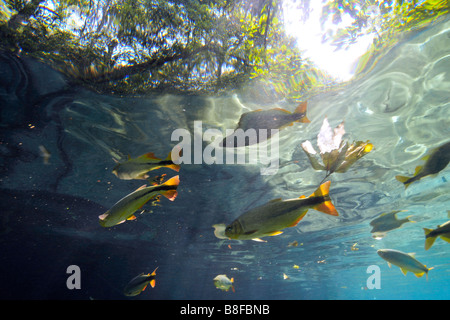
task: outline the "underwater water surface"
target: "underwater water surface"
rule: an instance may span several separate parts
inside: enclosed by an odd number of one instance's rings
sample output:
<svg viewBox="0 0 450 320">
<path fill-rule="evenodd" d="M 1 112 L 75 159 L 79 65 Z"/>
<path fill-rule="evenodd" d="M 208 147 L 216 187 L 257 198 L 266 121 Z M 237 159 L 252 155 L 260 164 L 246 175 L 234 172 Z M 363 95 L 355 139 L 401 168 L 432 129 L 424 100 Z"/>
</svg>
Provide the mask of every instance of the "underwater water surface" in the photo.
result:
<svg viewBox="0 0 450 320">
<path fill-rule="evenodd" d="M 450 200 L 450 167 L 413 183 L 407 188 L 394 177 L 398 175 L 412 176 L 424 156 L 450 140 L 450 24 L 448 20 L 415 34 L 395 47 L 361 78 L 328 92 L 307 97 L 309 123 L 295 123 L 279 132 L 279 170 L 273 175 L 261 175 L 264 164 L 182 164 L 179 173 L 163 167 L 154 174 L 179 175 L 178 197 L 172 202 L 162 198 L 159 206 L 149 207 L 135 219 L 110 228 L 101 227 L 97 218 L 119 200 L 145 183 L 139 180 L 121 180 L 111 173 L 117 161 L 151 152 L 163 160 L 179 141 L 170 139 L 176 129 L 185 129 L 194 135 L 195 127 L 201 120 L 202 129 L 234 129 L 242 113 L 260 109 L 283 108 L 292 112 L 296 106 L 284 101 L 272 101 L 266 88 L 257 87 L 220 97 L 206 96 L 159 95 L 140 97 L 121 97 L 99 94 L 77 87 L 66 88 L 63 76 L 36 61 L 4 54 L 0 55 L 1 141 L 0 295 L 1 299 L 188 299 L 192 300 L 215 299 L 450 299 L 450 244 L 438 238 L 430 250 L 425 250 L 424 227 L 433 229 L 449 220 Z M 264 238 L 267 242 L 216 239 L 212 225 L 231 222 L 246 211 L 276 198 L 289 199 L 311 194 L 323 179 L 326 172 L 314 170 L 300 145 L 308 139 L 315 145 L 325 115 L 333 129 L 344 120 L 347 140 L 369 140 L 375 148 L 344 172 L 331 174 L 330 196 L 339 214 L 336 218 L 311 209 L 296 227 L 284 229 L 281 235 Z M 391 267 L 377 254 L 377 250 L 387 248 L 415 254 L 415 258 L 433 270 L 419 278 L 409 272 L 404 276 L 397 266 Z M 373 237 L 370 222 L 381 214 L 399 209 L 398 218 L 412 219 L 378 240 Z M 157 266 L 155 286 L 134 297 L 125 297 L 122 290 L 130 280 L 142 272 L 151 273 Z M 223 291 L 216 288 L 213 279 L 220 273 L 234 279 L 234 290 Z M 69 289 L 67 267 L 79 266 L 81 283 L 79 289 Z M 372 285 L 373 267 L 378 271 L 378 287 Z M 42 146 L 49 153 L 48 159 L 42 156 Z"/>
</svg>

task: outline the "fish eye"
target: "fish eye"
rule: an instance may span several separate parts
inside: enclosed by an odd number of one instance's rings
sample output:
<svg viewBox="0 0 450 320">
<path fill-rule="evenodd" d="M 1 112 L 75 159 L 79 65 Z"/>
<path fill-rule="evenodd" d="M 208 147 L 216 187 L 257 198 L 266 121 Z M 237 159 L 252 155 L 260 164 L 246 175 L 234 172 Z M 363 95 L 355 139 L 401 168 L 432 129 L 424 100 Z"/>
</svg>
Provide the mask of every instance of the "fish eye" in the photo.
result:
<svg viewBox="0 0 450 320">
<path fill-rule="evenodd" d="M 231 225 L 229 226 L 227 226 L 225 230 L 225 232 L 231 232 L 233 228 Z"/>
</svg>

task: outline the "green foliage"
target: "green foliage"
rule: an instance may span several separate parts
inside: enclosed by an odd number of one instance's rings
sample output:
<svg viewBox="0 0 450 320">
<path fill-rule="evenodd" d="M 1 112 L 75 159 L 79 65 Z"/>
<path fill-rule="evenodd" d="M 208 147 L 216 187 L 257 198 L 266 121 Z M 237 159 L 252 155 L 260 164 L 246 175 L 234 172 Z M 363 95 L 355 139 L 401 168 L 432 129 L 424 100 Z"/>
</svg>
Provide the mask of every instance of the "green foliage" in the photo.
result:
<svg viewBox="0 0 450 320">
<path fill-rule="evenodd" d="M 124 94 L 143 93 L 151 91 L 179 91 L 197 93 L 213 93 L 241 87 L 248 82 L 259 82 L 282 98 L 300 99 L 306 92 L 328 86 L 333 80 L 302 57 L 294 40 L 285 35 L 282 0 L 60 0 L 8 0 L 0 3 L 0 49 L 38 58 L 67 74 L 72 81 L 100 91 Z M 326 30 L 323 41 L 330 41 L 338 47 L 348 46 L 365 34 L 376 34 L 372 49 L 363 57 L 359 70 L 367 68 L 380 51 L 393 45 L 404 32 L 424 27 L 436 18 L 447 13 L 449 8 L 448 0 L 405 1 L 383 0 L 335 0 L 324 3 L 322 23 L 337 23 L 350 16 L 352 23 L 335 31 Z M 297 0 L 298 6 L 305 9 L 299 19 L 306 19 L 311 0 Z"/>
<path fill-rule="evenodd" d="M 416 0 L 358 0 L 354 1 L 340 0 L 333 0 L 326 3 L 323 7 L 321 20 L 323 25 L 331 20 L 335 24 L 342 22 L 344 17 L 350 17 L 352 21 L 350 25 L 344 26 L 336 30 L 328 30 L 325 34 L 323 41 L 330 41 L 338 48 L 347 47 L 361 37 L 365 35 L 371 34 L 375 35 L 372 47 L 362 58 L 358 67 L 357 72 L 362 72 L 368 69 L 375 64 L 375 60 L 380 58 L 384 52 L 395 44 L 411 31 L 419 30 L 427 26 L 441 17 L 449 13 L 450 5 L 448 0 L 426 0 L 422 1 Z"/>
<path fill-rule="evenodd" d="M 54 66 L 66 74 L 74 81 L 98 90 L 123 94 L 140 93 L 152 91 L 217 92 L 240 87 L 253 79 L 272 85 L 281 96 L 301 95 L 306 90 L 320 82 L 320 73 L 302 59 L 294 41 L 284 34 L 281 1 L 270 0 L 222 1 L 188 0 L 83 0 L 41 1 L 9 0 L 6 4 L 11 12 L 10 20 L 0 25 L 1 48 L 36 57 Z"/>
</svg>

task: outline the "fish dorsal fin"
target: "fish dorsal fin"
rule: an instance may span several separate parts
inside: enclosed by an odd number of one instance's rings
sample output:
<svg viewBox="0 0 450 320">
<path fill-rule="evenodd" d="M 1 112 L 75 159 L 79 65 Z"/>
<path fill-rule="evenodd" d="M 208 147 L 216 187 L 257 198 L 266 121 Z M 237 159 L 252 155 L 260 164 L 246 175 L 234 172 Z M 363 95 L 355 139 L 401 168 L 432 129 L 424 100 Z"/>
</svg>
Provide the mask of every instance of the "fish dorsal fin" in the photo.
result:
<svg viewBox="0 0 450 320">
<path fill-rule="evenodd" d="M 158 158 L 154 155 L 154 153 L 152 152 L 148 152 L 150 153 L 147 153 L 138 157 L 138 159 L 147 159 L 158 160 L 162 160 Z"/>
<path fill-rule="evenodd" d="M 156 267 L 152 273 L 150 275 L 154 276 L 155 274 L 156 276 L 156 270 L 160 267 Z"/>
<path fill-rule="evenodd" d="M 407 254 L 413 258 L 415 258 L 415 253 L 409 253 Z"/>
<path fill-rule="evenodd" d="M 291 114 L 291 112 L 282 108 L 275 108 L 272 110 L 275 110 L 283 112 L 289 114 Z"/>
<path fill-rule="evenodd" d="M 297 107 L 294 112 L 295 113 L 306 113 L 307 107 L 307 101 L 303 101 L 305 102 L 301 102 Z"/>
<path fill-rule="evenodd" d="M 282 198 L 278 198 L 274 199 L 268 202 L 271 203 L 282 201 Z"/>
<path fill-rule="evenodd" d="M 415 172 L 414 175 L 416 175 L 422 170 L 423 166 L 418 166 L 415 168 Z"/>
</svg>

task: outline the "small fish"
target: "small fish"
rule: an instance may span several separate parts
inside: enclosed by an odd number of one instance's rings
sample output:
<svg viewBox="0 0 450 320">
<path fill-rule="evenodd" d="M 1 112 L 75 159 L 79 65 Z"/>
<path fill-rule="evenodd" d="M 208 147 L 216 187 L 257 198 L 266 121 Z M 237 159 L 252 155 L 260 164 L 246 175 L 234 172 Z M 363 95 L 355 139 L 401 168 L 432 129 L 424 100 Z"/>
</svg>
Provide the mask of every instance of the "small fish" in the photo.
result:
<svg viewBox="0 0 450 320">
<path fill-rule="evenodd" d="M 297 247 L 298 245 L 298 240 L 297 242 L 296 240 L 288 244 L 288 247 Z"/>
<path fill-rule="evenodd" d="M 414 273 L 418 277 L 422 277 L 425 273 L 428 280 L 428 272 L 433 268 L 428 268 L 417 260 L 415 259 L 413 254 L 409 254 L 399 251 L 391 249 L 379 249 L 377 252 L 379 256 L 388 262 L 389 268 L 392 264 L 399 267 L 404 275 L 406 275 L 408 271 Z"/>
<path fill-rule="evenodd" d="M 386 236 L 387 232 L 401 227 L 404 223 L 411 222 L 413 223 L 416 222 L 408 219 L 412 216 L 408 216 L 403 219 L 397 219 L 397 213 L 401 212 L 405 212 L 405 210 L 398 210 L 387 213 L 383 213 L 379 216 L 370 222 L 370 224 L 373 228 L 372 227 L 371 233 L 373 234 L 373 238 L 380 239 Z"/>
<path fill-rule="evenodd" d="M 150 275 L 150 273 L 146 274 L 142 273 L 131 280 L 126 286 L 123 291 L 125 296 L 134 296 L 138 295 L 145 290 L 149 283 L 153 289 L 155 286 L 156 281 L 155 280 L 157 267 Z"/>
<path fill-rule="evenodd" d="M 220 143 L 220 147 L 240 147 L 262 142 L 271 138 L 271 129 L 276 129 L 280 130 L 288 126 L 291 126 L 295 122 L 309 123 L 310 121 L 306 116 L 307 101 L 300 103 L 293 113 L 281 108 L 277 108 L 266 110 L 261 109 L 242 114 L 235 130 L 242 129 L 245 133 L 248 129 L 252 129 L 256 130 L 256 141 L 249 141 L 246 136 L 244 141 L 238 141 L 235 146 L 235 138 L 240 131 L 238 131 L 228 136 Z M 267 129 L 267 136 L 258 134 L 260 129 Z"/>
<path fill-rule="evenodd" d="M 146 203 L 160 194 L 172 201 L 174 201 L 177 195 L 177 188 L 179 184 L 179 176 L 175 176 L 164 183 L 160 185 L 147 187 L 144 185 L 120 200 L 110 209 L 105 213 L 99 216 L 101 226 L 106 227 L 110 227 L 124 222 L 127 220 L 135 220 L 134 212 L 143 207 Z"/>
<path fill-rule="evenodd" d="M 435 149 L 428 155 L 422 158 L 426 163 L 422 166 L 417 166 L 413 177 L 399 176 L 401 175 L 396 176 L 396 179 L 404 184 L 406 188 L 412 183 L 421 179 L 426 176 L 431 175 L 437 174 L 447 166 L 450 160 L 450 142 L 447 143 Z"/>
<path fill-rule="evenodd" d="M 39 147 L 40 154 L 43 159 L 43 163 L 47 165 L 49 164 L 49 160 L 51 156 L 50 152 L 42 145 L 39 145 L 38 149 Z"/>
<path fill-rule="evenodd" d="M 230 224 L 227 226 L 224 224 L 218 224 L 214 225 L 216 238 L 224 239 L 247 240 L 263 241 L 259 237 L 273 236 L 281 234 L 284 228 L 296 226 L 310 208 L 335 216 L 339 215 L 331 201 L 329 194 L 329 187 L 331 182 L 327 181 L 318 187 L 316 191 L 309 197 L 301 196 L 300 198 L 287 200 L 275 199 L 262 206 L 252 209 L 244 213 Z"/>
<path fill-rule="evenodd" d="M 218 275 L 213 279 L 215 287 L 217 288 L 224 291 L 228 291 L 231 288 L 233 292 L 235 292 L 234 285 L 233 287 L 234 279 L 234 278 L 229 279 L 225 274 L 221 274 L 223 275 Z"/>
<path fill-rule="evenodd" d="M 118 163 L 114 168 L 112 172 L 114 174 L 119 178 L 123 180 L 142 179 L 146 179 L 149 177 L 147 173 L 152 170 L 160 169 L 164 167 L 172 169 L 178 172 L 180 168 L 180 166 L 174 163 L 171 156 L 172 152 L 171 152 L 166 159 L 163 160 L 158 158 L 152 153 L 147 153 L 138 157 L 134 159 L 130 158 L 126 161 L 122 163 Z"/>
<path fill-rule="evenodd" d="M 436 227 L 438 228 L 434 229 L 423 228 L 425 233 L 425 250 L 428 250 L 434 243 L 434 242 L 438 236 L 439 237 L 443 240 L 450 243 L 450 221 L 448 221 L 443 224 Z"/>
</svg>

